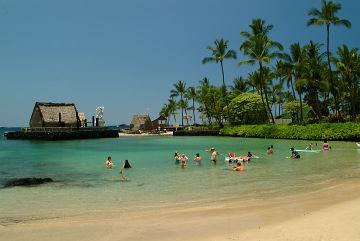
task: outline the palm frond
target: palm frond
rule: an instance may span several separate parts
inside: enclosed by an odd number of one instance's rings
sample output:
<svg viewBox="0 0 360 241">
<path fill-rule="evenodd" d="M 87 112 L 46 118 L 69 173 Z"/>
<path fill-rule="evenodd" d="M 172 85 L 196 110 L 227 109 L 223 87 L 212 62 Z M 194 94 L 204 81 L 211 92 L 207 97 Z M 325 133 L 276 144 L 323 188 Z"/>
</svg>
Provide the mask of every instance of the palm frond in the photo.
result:
<svg viewBox="0 0 360 241">
<path fill-rule="evenodd" d="M 315 8 L 311 8 L 308 12 L 308 16 L 320 17 L 321 16 L 321 12 L 317 9 Z"/>
<path fill-rule="evenodd" d="M 224 58 L 227 59 L 236 59 L 237 58 L 237 54 L 234 50 L 230 50 L 225 54 Z"/>
<path fill-rule="evenodd" d="M 256 61 L 252 59 L 247 59 L 249 60 L 244 60 L 239 62 L 238 65 L 239 66 L 246 64 L 253 65 L 257 62 Z"/>
<path fill-rule="evenodd" d="M 214 62 L 216 62 L 216 59 L 212 57 L 205 57 L 202 61 L 203 64 Z"/>
<path fill-rule="evenodd" d="M 345 26 L 347 28 L 351 28 L 351 23 L 350 21 L 345 19 L 341 19 L 341 20 L 336 21 L 333 23 L 335 26 L 340 25 Z"/>
<path fill-rule="evenodd" d="M 312 18 L 307 21 L 307 26 L 315 25 L 319 25 L 320 26 L 324 24 L 324 20 L 320 19 Z"/>
</svg>

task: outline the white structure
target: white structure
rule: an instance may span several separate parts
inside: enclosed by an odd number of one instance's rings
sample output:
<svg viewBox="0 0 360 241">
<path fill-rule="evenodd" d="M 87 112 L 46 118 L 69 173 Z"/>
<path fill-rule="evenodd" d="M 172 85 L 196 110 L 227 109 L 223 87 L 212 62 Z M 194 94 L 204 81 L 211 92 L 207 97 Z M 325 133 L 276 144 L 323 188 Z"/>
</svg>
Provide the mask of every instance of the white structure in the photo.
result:
<svg viewBox="0 0 360 241">
<path fill-rule="evenodd" d="M 96 118 L 98 118 L 98 126 L 102 127 L 105 126 L 104 113 L 104 107 L 97 107 L 96 110 Z"/>
</svg>

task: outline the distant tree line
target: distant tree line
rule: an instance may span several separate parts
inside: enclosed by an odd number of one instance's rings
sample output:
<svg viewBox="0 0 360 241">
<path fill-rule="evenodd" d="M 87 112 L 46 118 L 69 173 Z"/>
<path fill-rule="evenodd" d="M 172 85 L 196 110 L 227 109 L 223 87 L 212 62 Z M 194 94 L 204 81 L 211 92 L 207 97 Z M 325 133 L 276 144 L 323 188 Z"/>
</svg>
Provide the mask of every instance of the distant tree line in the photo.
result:
<svg viewBox="0 0 360 241">
<path fill-rule="evenodd" d="M 202 60 L 203 64 L 216 63 L 220 68 L 222 78 L 220 85 L 214 85 L 206 76 L 201 80 L 198 86 L 187 86 L 186 82 L 179 80 L 173 86 L 168 100 L 161 109 L 160 114 L 177 122 L 176 117 L 181 112 L 181 125 L 195 124 L 197 120 L 201 119 L 203 123 L 222 125 L 226 122 L 232 124 L 254 124 L 271 122 L 275 123 L 274 119 L 278 117 L 289 117 L 296 123 L 314 123 L 322 121 L 331 122 L 346 121 L 356 121 L 360 110 L 359 86 L 360 72 L 360 60 L 358 48 L 351 48 L 346 45 L 338 46 L 336 53 L 330 53 L 330 31 L 332 27 L 341 25 L 350 28 L 352 24 L 348 20 L 339 18 L 337 14 L 341 9 L 341 4 L 331 1 L 323 1 L 320 9 L 313 8 L 309 10 L 307 26 L 320 25 L 326 28 L 326 44 L 311 41 L 303 46 L 294 42 L 286 52 L 281 43 L 273 40 L 269 36 L 274 26 L 261 19 L 253 19 L 248 30 L 240 33 L 242 40 L 239 50 L 246 58 L 239 61 L 237 66 L 254 65 L 258 68 L 246 76 L 235 77 L 231 86 L 227 86 L 225 80 L 224 62 L 230 59 L 237 59 L 237 52 L 229 48 L 229 42 L 223 38 L 215 40 L 213 46 L 207 47 L 210 54 Z M 198 118 L 194 115 L 199 112 Z M 325 47 L 325 52 L 321 49 Z"/>
</svg>

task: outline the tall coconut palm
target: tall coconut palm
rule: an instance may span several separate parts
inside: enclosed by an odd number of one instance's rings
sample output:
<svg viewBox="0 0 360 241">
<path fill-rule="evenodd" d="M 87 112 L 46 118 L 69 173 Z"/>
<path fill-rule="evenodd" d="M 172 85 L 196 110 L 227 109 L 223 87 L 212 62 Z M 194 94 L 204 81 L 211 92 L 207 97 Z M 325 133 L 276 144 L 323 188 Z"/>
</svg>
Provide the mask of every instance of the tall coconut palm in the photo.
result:
<svg viewBox="0 0 360 241">
<path fill-rule="evenodd" d="M 240 34 L 244 37 L 249 38 L 252 36 L 255 36 L 259 34 L 262 34 L 267 36 L 269 32 L 273 29 L 273 25 L 267 25 L 265 20 L 263 20 L 259 18 L 255 19 L 254 18 L 249 26 L 251 32 L 242 31 Z"/>
<path fill-rule="evenodd" d="M 326 39 L 327 53 L 328 68 L 329 74 L 330 92 L 332 92 L 334 98 L 335 108 L 338 115 L 339 113 L 339 108 L 336 94 L 334 88 L 334 84 L 332 78 L 332 73 L 330 59 L 330 43 L 329 39 L 330 31 L 330 25 L 333 24 L 334 26 L 341 25 L 351 29 L 351 22 L 345 19 L 341 19 L 336 16 L 337 12 L 342 8 L 341 4 L 331 1 L 322 0 L 321 11 L 315 8 L 311 8 L 308 13 L 308 16 L 311 16 L 307 23 L 307 26 L 316 25 L 323 26 L 321 25 L 326 25 L 326 31 L 327 35 Z"/>
<path fill-rule="evenodd" d="M 248 80 L 247 80 L 242 77 L 236 77 L 233 82 L 234 86 L 233 84 L 232 90 L 236 95 L 243 94 L 241 93 L 249 92 L 250 88 L 249 88 L 250 86 Z"/>
<path fill-rule="evenodd" d="M 185 113 L 186 124 L 189 125 L 189 117 L 187 113 L 188 107 L 188 101 L 185 97 L 184 99 L 181 99 L 178 103 L 179 107 L 186 112 Z M 184 116 L 181 117 L 184 118 Z"/>
<path fill-rule="evenodd" d="M 167 125 L 169 125 L 169 121 L 170 117 L 169 119 L 171 113 L 170 110 L 168 103 L 165 103 L 161 109 L 159 115 L 161 115 L 167 118 Z"/>
<path fill-rule="evenodd" d="M 264 65 L 269 64 L 272 60 L 283 56 L 282 52 L 283 48 L 281 44 L 277 42 L 273 41 L 264 34 L 260 33 L 261 34 L 253 35 L 249 36 L 245 41 L 240 47 L 240 49 L 248 59 L 239 62 L 238 66 L 245 64 L 255 65 L 253 64 L 258 63 L 259 67 L 260 87 L 260 91 L 264 92 L 264 94 L 266 101 L 266 105 L 263 99 L 262 99 L 264 106 L 271 118 L 273 124 L 275 123 L 274 118 L 272 112 L 270 108 L 268 99 L 267 92 L 265 85 Z"/>
<path fill-rule="evenodd" d="M 337 49 L 337 55 L 338 57 L 334 59 L 338 70 L 343 81 L 345 86 L 345 90 L 348 92 L 349 100 L 349 106 L 350 104 L 349 113 L 353 121 L 356 117 L 356 108 L 359 90 L 360 65 L 360 56 L 357 48 L 351 49 L 351 50 L 345 45 L 343 45 Z"/>
<path fill-rule="evenodd" d="M 209 46 L 206 48 L 211 51 L 211 56 L 209 57 L 205 57 L 202 61 L 203 64 L 212 63 L 210 62 L 220 63 L 222 76 L 222 81 L 223 87 L 225 91 L 224 96 L 226 99 L 226 88 L 224 72 L 223 61 L 226 59 L 236 59 L 237 55 L 235 51 L 230 49 L 229 51 L 228 48 L 228 43 L 229 41 L 222 38 L 220 39 L 221 40 L 217 39 L 214 41 L 215 47 Z M 227 102 L 226 105 L 227 107 Z"/>
<path fill-rule="evenodd" d="M 192 110 L 193 114 L 193 122 L 194 126 L 196 124 L 195 109 L 195 100 L 196 100 L 198 96 L 195 88 L 194 87 L 190 87 L 187 89 L 186 96 L 187 98 L 191 100 L 192 100 L 192 107 L 191 105 L 190 110 Z"/>
<path fill-rule="evenodd" d="M 302 94 L 305 90 L 305 86 L 307 85 L 307 80 L 305 79 L 296 79 L 295 82 L 295 87 L 299 95 L 300 107 L 300 121 L 303 122 L 303 107 Z"/>
<path fill-rule="evenodd" d="M 295 100 L 296 98 L 293 80 L 299 78 L 301 74 L 304 60 L 304 50 L 300 45 L 299 43 L 295 43 L 290 46 L 290 54 L 285 54 L 284 57 L 284 61 L 279 63 L 277 66 L 277 70 L 278 68 L 282 77 L 282 81 L 285 80 L 287 81 L 287 86 L 292 88 L 291 89 Z"/>
<path fill-rule="evenodd" d="M 168 100 L 167 106 L 169 113 L 169 115 L 173 115 L 174 121 L 175 124 L 177 122 L 176 117 L 177 112 L 176 112 L 178 107 L 177 104 L 177 102 L 173 99 L 172 98 Z"/>
<path fill-rule="evenodd" d="M 177 80 L 179 81 L 175 84 L 174 85 L 174 89 L 171 90 L 171 95 L 169 96 L 173 97 L 180 96 L 180 101 L 183 101 L 183 98 L 186 92 L 186 83 L 180 80 Z M 184 109 L 180 106 L 181 108 L 182 119 L 181 121 L 183 127 L 183 125 Z"/>
</svg>

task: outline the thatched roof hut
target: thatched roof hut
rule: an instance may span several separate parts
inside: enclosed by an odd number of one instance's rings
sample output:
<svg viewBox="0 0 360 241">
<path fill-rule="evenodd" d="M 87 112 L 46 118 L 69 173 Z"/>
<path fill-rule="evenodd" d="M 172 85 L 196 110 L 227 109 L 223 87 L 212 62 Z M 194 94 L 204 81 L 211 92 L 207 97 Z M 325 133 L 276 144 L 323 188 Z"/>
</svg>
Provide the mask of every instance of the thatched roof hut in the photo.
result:
<svg viewBox="0 0 360 241">
<path fill-rule="evenodd" d="M 160 127 L 162 129 L 166 128 L 167 124 L 167 118 L 162 115 L 161 114 L 158 118 L 152 121 L 153 128 L 156 129 Z"/>
<path fill-rule="evenodd" d="M 130 129 L 134 131 L 138 131 L 139 130 L 144 131 L 148 131 L 153 130 L 153 128 L 151 120 L 149 116 L 150 115 L 133 115 L 132 120 L 130 125 Z"/>
<path fill-rule="evenodd" d="M 66 103 L 36 102 L 34 107 L 30 121 L 30 127 L 77 127 L 80 125 L 77 110 L 73 103 Z"/>
</svg>

